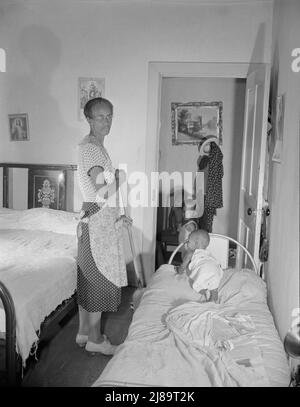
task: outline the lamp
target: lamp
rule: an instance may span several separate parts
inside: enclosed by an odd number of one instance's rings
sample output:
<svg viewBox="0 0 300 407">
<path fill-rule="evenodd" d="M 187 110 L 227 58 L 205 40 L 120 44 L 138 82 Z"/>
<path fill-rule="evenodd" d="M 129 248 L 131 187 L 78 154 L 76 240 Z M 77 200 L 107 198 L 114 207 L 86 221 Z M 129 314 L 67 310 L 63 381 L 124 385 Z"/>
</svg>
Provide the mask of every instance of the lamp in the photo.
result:
<svg viewBox="0 0 300 407">
<path fill-rule="evenodd" d="M 295 369 L 296 370 L 292 369 L 292 381 L 294 386 L 300 386 L 300 322 L 299 322 L 290 329 L 286 335 L 284 339 L 284 348 L 286 352 L 290 357 L 295 359 L 299 358 L 299 362 L 297 363 L 296 361 L 296 365 Z"/>
</svg>

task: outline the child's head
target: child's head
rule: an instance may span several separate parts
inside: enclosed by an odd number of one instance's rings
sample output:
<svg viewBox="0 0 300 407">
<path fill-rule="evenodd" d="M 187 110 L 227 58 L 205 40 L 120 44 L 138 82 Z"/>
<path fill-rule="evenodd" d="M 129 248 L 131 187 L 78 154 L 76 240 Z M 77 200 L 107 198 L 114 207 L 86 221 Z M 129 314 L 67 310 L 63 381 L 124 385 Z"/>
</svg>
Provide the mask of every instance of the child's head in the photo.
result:
<svg viewBox="0 0 300 407">
<path fill-rule="evenodd" d="M 205 249 L 208 247 L 210 240 L 209 234 L 206 230 L 200 229 L 197 230 L 192 232 L 189 236 L 188 243 L 187 242 L 188 247 L 190 250 L 201 249 Z"/>
</svg>

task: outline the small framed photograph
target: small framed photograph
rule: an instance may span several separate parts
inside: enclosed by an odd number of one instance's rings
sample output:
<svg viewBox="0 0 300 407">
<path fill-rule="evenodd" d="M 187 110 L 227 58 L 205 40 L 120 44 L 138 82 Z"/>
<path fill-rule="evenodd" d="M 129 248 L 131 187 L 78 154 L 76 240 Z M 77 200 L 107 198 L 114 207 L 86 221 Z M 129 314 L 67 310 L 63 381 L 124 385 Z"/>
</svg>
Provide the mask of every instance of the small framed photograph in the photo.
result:
<svg viewBox="0 0 300 407">
<path fill-rule="evenodd" d="M 28 114 L 24 113 L 25 114 L 10 114 L 8 115 L 9 119 L 9 124 L 10 140 L 13 141 L 28 141 L 29 139 L 29 131 L 28 118 Z"/>
<path fill-rule="evenodd" d="M 81 77 L 78 81 L 78 118 L 80 121 L 84 120 L 84 115 L 83 110 L 86 103 L 91 99 L 98 97 L 104 97 L 105 83 L 105 78 L 85 78 Z"/>
<path fill-rule="evenodd" d="M 219 145 L 222 145 L 222 110 L 223 106 L 222 102 L 201 102 L 179 103 L 171 102 L 172 126 L 172 145 L 189 144 L 198 144 L 208 137 L 213 136 L 217 137 Z"/>
</svg>

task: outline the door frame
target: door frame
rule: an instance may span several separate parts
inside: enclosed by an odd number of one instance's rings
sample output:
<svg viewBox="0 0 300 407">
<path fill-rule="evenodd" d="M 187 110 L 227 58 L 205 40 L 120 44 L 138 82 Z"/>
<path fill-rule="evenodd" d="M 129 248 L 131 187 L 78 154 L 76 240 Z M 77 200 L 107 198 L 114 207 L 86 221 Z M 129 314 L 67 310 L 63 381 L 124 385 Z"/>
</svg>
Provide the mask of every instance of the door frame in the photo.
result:
<svg viewBox="0 0 300 407">
<path fill-rule="evenodd" d="M 251 252 L 255 262 L 260 271 L 260 275 L 264 280 L 264 273 L 260 256 L 260 244 L 257 244 L 257 240 L 261 238 L 261 232 L 264 208 L 267 203 L 264 198 L 264 192 L 265 174 L 267 158 L 266 154 L 267 134 L 267 122 L 269 102 L 270 78 L 270 64 L 264 64 L 260 67 L 256 64 L 252 64 L 248 73 L 246 88 L 243 141 L 241 176 L 238 223 L 238 240 L 250 250 L 249 245 L 249 231 L 253 230 L 253 252 Z M 248 118 L 249 108 L 248 104 L 250 96 L 250 89 L 254 91 L 254 98 L 253 127 L 250 135 L 247 130 L 249 117 Z M 263 85 L 263 99 L 258 98 L 262 101 L 262 111 L 258 110 L 261 114 L 261 119 L 256 113 L 257 107 L 258 88 Z M 238 251 L 237 260 L 238 267 L 247 267 L 247 260 L 242 258 L 240 250 Z M 250 185 L 247 185 L 247 181 L 245 177 L 246 162 L 250 160 Z M 256 119 L 263 124 L 258 128 L 262 137 L 255 143 L 256 129 Z M 259 148 L 257 166 L 253 165 L 252 161 L 255 155 L 254 147 Z M 257 185 L 253 188 L 256 194 L 252 194 L 252 186 L 253 176 L 257 175 Z M 249 140 L 251 147 L 251 152 L 247 154 L 247 145 L 246 140 Z M 255 212 L 245 214 L 247 209 L 253 209 Z M 250 187 L 250 195 L 247 186 Z M 253 74 L 252 79 L 249 74 Z M 251 80 L 255 86 L 251 85 Z M 257 169 L 257 174 L 254 173 Z"/>
<path fill-rule="evenodd" d="M 148 88 L 147 111 L 146 143 L 145 155 L 146 159 L 145 168 L 145 172 L 149 181 L 151 177 L 151 172 L 158 172 L 159 166 L 159 147 L 160 125 L 161 95 L 162 79 L 171 77 L 186 78 L 190 77 L 225 78 L 242 78 L 246 79 L 249 71 L 255 65 L 269 65 L 264 63 L 260 64 L 220 62 L 149 62 L 148 69 Z M 147 283 L 155 270 L 156 227 L 157 215 L 157 207 L 149 205 L 143 209 L 142 258 L 145 279 Z"/>
</svg>

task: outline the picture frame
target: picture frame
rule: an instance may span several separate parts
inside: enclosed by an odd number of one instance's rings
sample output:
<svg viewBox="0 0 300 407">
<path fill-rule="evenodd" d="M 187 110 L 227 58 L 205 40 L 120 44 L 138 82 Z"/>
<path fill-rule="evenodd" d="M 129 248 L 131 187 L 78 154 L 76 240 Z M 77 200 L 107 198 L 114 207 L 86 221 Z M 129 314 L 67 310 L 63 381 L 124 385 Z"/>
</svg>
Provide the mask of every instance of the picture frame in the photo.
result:
<svg viewBox="0 0 300 407">
<path fill-rule="evenodd" d="M 81 121 L 85 119 L 84 112 L 84 107 L 88 100 L 98 97 L 104 97 L 105 85 L 105 78 L 100 78 L 80 77 L 78 80 L 78 120 Z"/>
<path fill-rule="evenodd" d="M 9 125 L 10 141 L 28 141 L 29 139 L 29 131 L 28 114 L 26 113 L 23 113 L 19 114 L 10 114 L 8 115 Z"/>
<path fill-rule="evenodd" d="M 29 169 L 28 174 L 28 209 L 33 208 L 41 207 L 49 209 L 66 210 L 66 170 L 51 170 L 33 169 Z"/>
<path fill-rule="evenodd" d="M 213 102 L 196 102 L 182 103 L 172 102 L 171 105 L 172 137 L 172 144 L 175 145 L 189 144 L 194 145 L 199 144 L 209 137 L 213 136 L 217 138 L 219 145 L 222 145 L 222 119 L 223 103 L 220 101 L 215 101 Z"/>
</svg>

